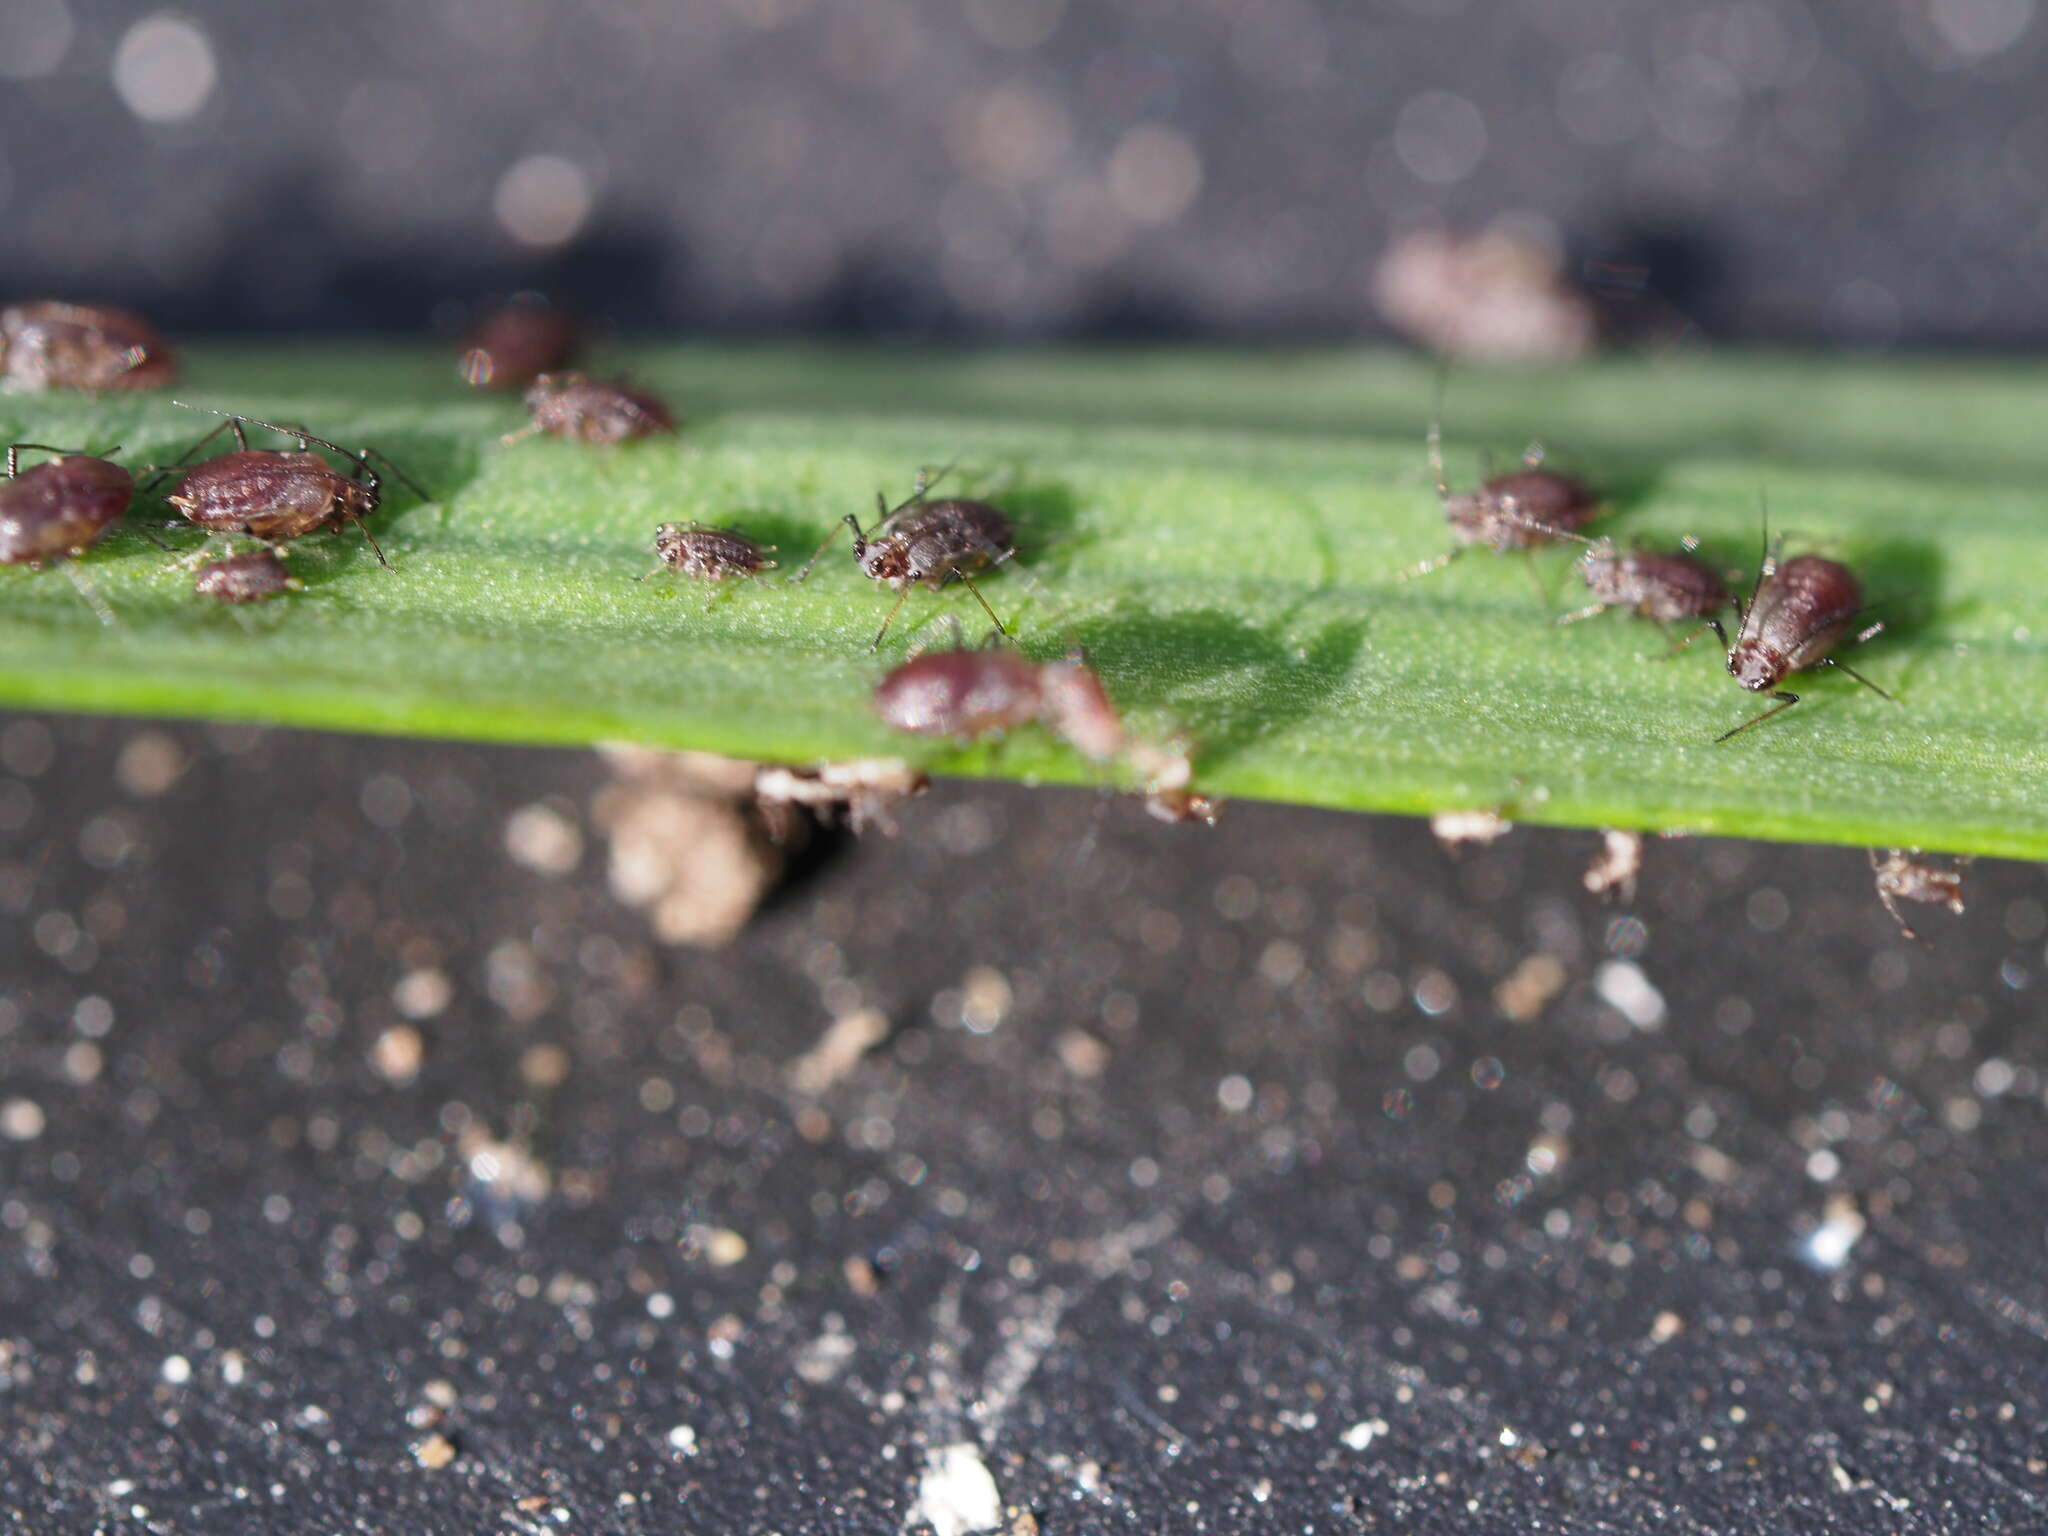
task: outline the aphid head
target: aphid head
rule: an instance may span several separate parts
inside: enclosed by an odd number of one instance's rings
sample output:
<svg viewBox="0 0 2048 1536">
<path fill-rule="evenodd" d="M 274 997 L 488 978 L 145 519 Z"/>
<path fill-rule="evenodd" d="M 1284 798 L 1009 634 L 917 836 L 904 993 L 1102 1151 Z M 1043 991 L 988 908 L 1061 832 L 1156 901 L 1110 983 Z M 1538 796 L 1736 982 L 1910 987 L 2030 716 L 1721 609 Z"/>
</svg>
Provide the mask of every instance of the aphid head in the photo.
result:
<svg viewBox="0 0 2048 1536">
<path fill-rule="evenodd" d="M 1625 560 L 1611 539 L 1603 537 L 1590 542 L 1579 560 L 1582 577 L 1590 591 L 1601 601 L 1611 603 L 1626 602 L 1628 594 L 1624 591 Z"/>
<path fill-rule="evenodd" d="M 854 550 L 856 558 L 867 576 L 878 581 L 913 579 L 916 575 L 907 541 L 897 537 L 883 537 L 871 540 L 863 538 L 856 530 Z"/>
<path fill-rule="evenodd" d="M 1466 544 L 1489 541 L 1499 510 L 1495 500 L 1481 492 L 1462 492 L 1443 498 L 1443 510 L 1447 524 L 1458 541 Z"/>
<path fill-rule="evenodd" d="M 1757 638 L 1739 638 L 1728 654 L 1727 669 L 1746 690 L 1760 692 L 1773 688 L 1783 679 L 1785 670 L 1780 659 Z"/>
</svg>

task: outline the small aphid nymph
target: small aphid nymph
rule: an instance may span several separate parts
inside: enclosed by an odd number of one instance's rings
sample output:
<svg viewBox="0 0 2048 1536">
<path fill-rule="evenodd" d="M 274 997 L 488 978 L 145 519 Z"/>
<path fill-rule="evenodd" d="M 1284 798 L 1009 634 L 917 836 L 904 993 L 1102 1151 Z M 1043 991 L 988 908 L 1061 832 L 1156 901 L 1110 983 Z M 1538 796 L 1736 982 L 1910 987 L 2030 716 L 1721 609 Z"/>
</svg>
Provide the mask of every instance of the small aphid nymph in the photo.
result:
<svg viewBox="0 0 2048 1536">
<path fill-rule="evenodd" d="M 1560 618 L 1561 625 L 1593 617 L 1612 607 L 1624 607 L 1661 624 L 1691 620 L 1714 631 L 1726 648 L 1728 638 L 1718 615 L 1734 601 L 1718 573 L 1689 552 L 1620 551 L 1610 538 L 1591 539 L 1578 567 L 1595 602 Z"/>
<path fill-rule="evenodd" d="M 1864 611 L 1860 584 L 1845 564 L 1808 554 L 1780 563 L 1766 538 L 1766 554 L 1748 604 L 1737 604 L 1741 622 L 1727 657 L 1727 670 L 1750 692 L 1772 692 L 1776 705 L 1716 738 L 1718 744 L 1800 703 L 1800 696 L 1779 686 L 1789 674 L 1823 665 L 1836 667 L 1892 703 L 1893 696 L 1829 653 L 1848 636 L 1858 615 Z M 1882 622 L 1866 627 L 1855 640 L 1867 640 L 1884 628 Z"/>
<path fill-rule="evenodd" d="M 458 374 L 474 387 L 497 390 L 524 390 L 542 375 L 559 373 L 573 363 L 582 343 L 579 327 L 570 315 L 535 295 L 518 298 L 487 315 L 471 331 L 458 362 Z"/>
<path fill-rule="evenodd" d="M 1917 933 L 1907 923 L 1897 904 L 1901 900 L 1946 907 L 1951 912 L 1960 916 L 1965 909 L 1962 887 L 1963 872 L 1969 860 L 1961 860 L 1951 869 L 1925 863 L 1917 850 L 1889 849 L 1881 859 L 1874 848 L 1868 851 L 1878 897 L 1907 939 L 1917 939 Z"/>
<path fill-rule="evenodd" d="M 211 597 L 224 604 L 238 605 L 262 602 L 301 585 L 291 574 L 276 550 L 266 547 L 213 561 L 201 566 L 196 573 L 194 585 L 197 595 Z"/>
<path fill-rule="evenodd" d="M 1454 494 L 1449 489 L 1442 456 L 1440 420 L 1433 418 L 1428 435 L 1428 456 L 1444 515 L 1455 542 L 1451 551 L 1399 573 L 1404 581 L 1438 570 L 1474 546 L 1482 545 L 1501 552 L 1533 550 L 1572 534 L 1599 515 L 1600 501 L 1589 488 L 1576 479 L 1543 467 L 1541 450 L 1531 448 L 1520 469 L 1485 480 L 1476 490 Z"/>
<path fill-rule="evenodd" d="M 189 460 L 223 431 L 232 429 L 237 446 L 233 452 L 208 460 L 185 472 L 168 502 L 192 523 L 213 534 L 244 534 L 270 544 L 354 522 L 382 564 L 389 565 L 365 520 L 381 506 L 382 479 L 369 460 L 374 457 L 424 501 L 428 494 L 376 449 L 348 450 L 295 426 L 282 426 L 242 415 L 214 411 L 228 419 L 182 456 Z M 298 441 L 297 450 L 251 449 L 244 426 L 257 426 Z M 314 444 L 353 461 L 354 470 L 345 476 L 312 450 Z"/>
<path fill-rule="evenodd" d="M 612 445 L 633 439 L 672 433 L 677 425 L 668 405 L 650 393 L 620 383 L 596 381 L 574 372 L 539 375 L 524 394 L 532 416 L 528 425 L 503 439 L 507 444 L 541 433 L 593 445 Z"/>
<path fill-rule="evenodd" d="M 877 494 L 878 521 L 865 533 L 852 513 L 839 525 L 853 528 L 855 559 L 868 578 L 897 587 L 899 595 L 868 650 L 877 650 L 914 584 L 936 590 L 952 579 L 964 583 L 1001 634 L 1007 631 L 972 579 L 973 572 L 1002 565 L 1015 555 L 1010 520 L 989 503 L 965 499 L 925 500 L 928 489 L 944 472 L 932 477 L 921 473 L 911 497 L 891 510 Z M 837 526 L 792 580 L 802 582 L 837 536 Z"/>
<path fill-rule="evenodd" d="M 733 530 L 709 527 L 694 522 L 661 524 L 656 529 L 654 551 L 667 568 L 703 581 L 721 582 L 734 577 L 754 577 L 778 564 L 768 556 L 772 546 L 765 547 Z"/>
<path fill-rule="evenodd" d="M 15 389 L 34 391 L 61 389 L 95 391 L 163 388 L 174 380 L 176 369 L 175 353 L 149 323 L 140 316 L 119 308 L 37 300 L 0 309 L 0 372 Z"/>
</svg>

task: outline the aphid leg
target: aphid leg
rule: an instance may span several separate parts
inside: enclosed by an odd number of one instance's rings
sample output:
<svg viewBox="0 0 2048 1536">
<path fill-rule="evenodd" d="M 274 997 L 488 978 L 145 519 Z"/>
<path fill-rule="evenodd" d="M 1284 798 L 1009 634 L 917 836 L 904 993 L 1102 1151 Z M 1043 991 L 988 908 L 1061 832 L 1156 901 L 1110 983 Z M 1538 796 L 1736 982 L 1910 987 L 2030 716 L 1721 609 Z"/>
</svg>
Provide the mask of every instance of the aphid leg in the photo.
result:
<svg viewBox="0 0 2048 1536">
<path fill-rule="evenodd" d="M 352 520 L 356 523 L 379 562 L 387 570 L 395 568 L 386 556 L 368 526 L 366 518 L 356 515 Z"/>
<path fill-rule="evenodd" d="M 1668 661 L 1687 648 L 1704 633 L 1711 629 L 1725 651 L 1729 644 L 1724 627 L 1718 619 L 1709 618 L 1684 636 L 1673 642 L 1657 660 Z"/>
<path fill-rule="evenodd" d="M 954 571 L 954 575 L 965 584 L 995 626 L 997 631 L 1007 636 L 1008 631 L 980 591 L 975 582 L 963 571 Z"/>
<path fill-rule="evenodd" d="M 1867 642 L 1885 629 L 1885 621 L 1881 620 L 1866 628 L 1857 635 L 1854 643 L 1861 644 Z"/>
<path fill-rule="evenodd" d="M 876 652 L 891 625 L 908 597 L 910 588 L 909 583 L 905 582 L 899 588 L 897 601 L 890 610 L 883 624 L 868 649 L 870 654 Z"/>
<path fill-rule="evenodd" d="M 1556 623 L 1561 626 L 1585 620 L 1603 614 L 1609 605 L 1604 603 L 1598 603 L 1557 616 Z"/>
<path fill-rule="evenodd" d="M 1719 744 L 1763 722 L 1800 702 L 1800 695 L 1778 690 L 1771 695 L 1782 702 L 1715 738 L 1715 744 Z"/>
<path fill-rule="evenodd" d="M 77 569 L 74 560 L 62 558 L 59 563 L 83 600 L 88 604 L 103 625 L 110 627 L 116 626 L 118 621 L 110 607 L 100 595 L 92 582 Z"/>
<path fill-rule="evenodd" d="M 841 523 L 837 523 L 818 548 L 794 576 L 786 579 L 789 584 L 802 583 L 825 552 L 835 540 L 841 528 L 849 525 L 853 527 L 856 540 L 861 540 L 862 536 L 857 520 L 852 514 L 848 514 Z"/>
<path fill-rule="evenodd" d="M 1874 874 L 1878 876 L 1875 888 L 1880 901 L 1898 926 L 1902 935 L 1909 940 L 1917 940 L 1919 936 L 1909 925 L 1901 912 L 1891 891 L 1883 881 L 1884 868 L 1875 849 L 1867 849 L 1867 857 Z"/>
<path fill-rule="evenodd" d="M 1846 663 L 1832 657 L 1826 657 L 1825 663 L 1846 673 L 1858 682 L 1888 701 L 1896 705 L 1901 703 L 1894 696 L 1862 675 Z"/>
<path fill-rule="evenodd" d="M 223 432 L 233 429 L 240 446 L 246 448 L 246 438 L 238 422 L 231 419 L 213 429 L 168 466 L 156 466 L 148 482 L 138 488 L 138 494 L 147 494 L 165 477 L 173 473 L 205 448 Z"/>
<path fill-rule="evenodd" d="M 1395 577 L 1396 582 L 1406 582 L 1434 572 L 1446 566 L 1463 554 L 1468 546 L 1459 545 L 1454 547 L 1443 555 L 1422 562 L 1397 573 Z"/>
</svg>

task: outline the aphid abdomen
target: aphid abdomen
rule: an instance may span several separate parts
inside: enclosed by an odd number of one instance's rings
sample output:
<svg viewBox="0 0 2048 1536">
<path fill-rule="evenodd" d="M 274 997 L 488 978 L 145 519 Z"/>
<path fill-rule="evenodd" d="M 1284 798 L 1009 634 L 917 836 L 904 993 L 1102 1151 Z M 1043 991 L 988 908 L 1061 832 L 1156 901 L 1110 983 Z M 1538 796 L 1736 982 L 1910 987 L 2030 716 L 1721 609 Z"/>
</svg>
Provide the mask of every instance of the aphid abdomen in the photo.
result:
<svg viewBox="0 0 2048 1536">
<path fill-rule="evenodd" d="M 1495 514 L 1486 520 L 1489 525 L 1471 541 L 1483 541 L 1500 550 L 1531 548 L 1554 542 L 1554 534 L 1575 532 L 1593 519 L 1599 510 L 1597 500 L 1585 485 L 1555 471 L 1529 468 L 1487 480 L 1476 498 Z"/>
<path fill-rule="evenodd" d="M 1787 675 L 1821 662 L 1848 630 L 1861 604 L 1860 584 L 1845 565 L 1810 554 L 1784 562 L 1761 583 L 1743 627 L 1743 636 L 1730 656 L 1729 667 L 1744 687 L 1757 692 L 1774 686 Z"/>
<path fill-rule="evenodd" d="M 1729 604 L 1731 598 L 1719 576 L 1709 566 L 1689 555 L 1638 552 L 1622 562 L 1633 596 L 1612 601 L 1631 601 L 1645 617 L 1664 622 L 1711 617 Z"/>
<path fill-rule="evenodd" d="M 169 500 L 190 522 L 214 532 L 244 532 L 263 539 L 290 539 L 317 530 L 336 519 L 360 514 L 355 493 L 362 489 L 313 453 L 239 450 L 204 463 L 187 474 Z"/>
<path fill-rule="evenodd" d="M 918 734 L 972 738 L 1028 723 L 1038 716 L 1043 702 L 1039 666 L 1011 650 L 958 650 L 923 654 L 906 662 L 885 676 L 875 689 L 875 703 L 885 723 L 897 730 Z"/>
<path fill-rule="evenodd" d="M 665 523 L 656 529 L 655 550 L 660 559 L 674 570 L 701 580 L 721 581 L 733 576 L 751 576 L 774 565 L 763 548 L 752 540 L 731 530 Z"/>
</svg>

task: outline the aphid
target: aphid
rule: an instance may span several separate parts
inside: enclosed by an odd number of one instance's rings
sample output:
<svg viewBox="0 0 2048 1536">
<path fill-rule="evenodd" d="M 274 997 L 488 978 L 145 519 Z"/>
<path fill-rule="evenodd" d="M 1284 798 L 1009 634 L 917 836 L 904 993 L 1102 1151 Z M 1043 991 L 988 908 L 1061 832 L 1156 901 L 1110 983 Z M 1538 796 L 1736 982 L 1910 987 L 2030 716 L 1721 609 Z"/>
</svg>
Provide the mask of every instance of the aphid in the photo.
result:
<svg viewBox="0 0 2048 1536">
<path fill-rule="evenodd" d="M 868 650 L 876 651 L 914 584 L 921 584 L 935 590 L 954 578 L 964 583 L 1001 634 L 1008 632 L 973 581 L 971 572 L 1002 565 L 1015 555 L 1010 520 L 989 503 L 964 499 L 924 500 L 930 487 L 944 472 L 936 476 L 920 474 L 912 496 L 892 510 L 877 493 L 878 521 L 864 534 L 855 515 L 849 513 L 842 522 L 854 530 L 854 556 L 868 578 L 895 586 L 900 594 Z M 793 580 L 802 582 L 840 532 L 836 526 Z"/>
<path fill-rule="evenodd" d="M 1221 801 L 1215 797 L 1199 793 L 1183 786 L 1174 788 L 1154 788 L 1145 793 L 1144 801 L 1146 810 L 1154 819 L 1173 824 L 1196 822 L 1213 827 L 1220 818 Z"/>
<path fill-rule="evenodd" d="M 285 591 L 296 589 L 300 584 L 291 574 L 276 550 L 266 547 L 210 562 L 200 567 L 195 576 L 195 590 L 199 595 L 212 597 L 225 604 L 246 604 L 264 601 Z"/>
<path fill-rule="evenodd" d="M 1817 556 L 1801 555 L 1780 564 L 1768 545 L 1749 603 L 1736 602 L 1741 621 L 1727 659 L 1728 670 L 1745 689 L 1755 692 L 1771 691 L 1778 704 L 1716 738 L 1719 743 L 1797 704 L 1801 696 L 1778 687 L 1789 674 L 1821 665 L 1835 666 L 1892 703 L 1895 698 L 1828 653 L 1847 636 L 1857 615 L 1863 611 L 1860 583 L 1846 565 Z M 1880 621 L 1854 637 L 1860 643 L 1884 628 Z"/>
<path fill-rule="evenodd" d="M 539 432 L 589 444 L 609 445 L 632 439 L 674 432 L 675 420 L 667 404 L 649 393 L 618 383 L 595 381 L 573 372 L 536 376 L 523 398 L 533 414 L 528 426 L 503 438 L 511 444 Z"/>
<path fill-rule="evenodd" d="M 733 576 L 752 577 L 778 564 L 767 556 L 772 546 L 765 547 L 735 531 L 692 523 L 663 523 L 656 528 L 654 551 L 667 567 L 700 580 L 721 582 Z"/>
<path fill-rule="evenodd" d="M 571 316 L 537 296 L 518 298 L 489 314 L 471 331 L 458 363 L 459 375 L 472 386 L 500 390 L 523 390 L 542 375 L 558 373 L 574 361 L 581 344 L 579 327 Z"/>
<path fill-rule="evenodd" d="M 149 323 L 134 313 L 113 307 L 37 300 L 0 309 L 0 371 L 14 388 L 33 391 L 72 389 L 88 391 L 161 388 L 172 382 L 176 372 L 175 353 Z"/>
<path fill-rule="evenodd" d="M 1726 648 L 1727 636 L 1717 615 L 1733 601 L 1720 575 L 1690 552 L 1667 553 L 1638 550 L 1623 554 L 1610 538 L 1591 539 L 1579 562 L 1580 572 L 1595 601 L 1588 606 L 1559 617 L 1560 625 L 1594 617 L 1610 607 L 1628 607 L 1641 616 L 1663 623 L 1694 619 L 1704 628 L 1711 628 Z"/>
<path fill-rule="evenodd" d="M 39 564 L 81 554 L 127 512 L 135 489 L 129 471 L 107 459 L 34 443 L 10 444 L 6 454 L 7 481 L 0 485 L 0 564 Z M 18 456 L 22 449 L 39 449 L 59 456 L 24 471 L 18 469 Z"/>
<path fill-rule="evenodd" d="M 1027 724 L 1039 718 L 1044 702 L 1040 665 L 1005 647 L 930 651 L 911 657 L 884 677 L 874 691 L 875 704 L 885 723 L 894 729 L 915 734 L 971 739 Z"/>
<path fill-rule="evenodd" d="M 375 449 L 348 450 L 295 426 L 282 426 L 227 412 L 214 412 L 228 418 L 182 457 L 189 460 L 224 430 L 233 430 L 237 450 L 204 462 L 186 472 L 168 501 L 190 521 L 210 533 L 242 533 L 266 542 L 282 542 L 354 521 L 383 565 L 390 566 L 364 520 L 381 505 L 381 477 L 368 461 L 373 456 L 425 501 L 427 493 Z M 244 426 L 252 424 L 297 440 L 297 451 L 250 449 Z M 310 449 L 314 444 L 352 460 L 356 468 L 345 476 Z"/>
<path fill-rule="evenodd" d="M 1584 887 L 1590 893 L 1600 896 L 1612 895 L 1623 901 L 1632 901 L 1642 865 L 1644 839 L 1638 832 L 1607 828 L 1603 833 L 1603 847 L 1590 863 L 1583 876 Z"/>
<path fill-rule="evenodd" d="M 1919 937 L 1907 923 L 1896 904 L 1901 900 L 1944 906 L 1959 916 L 1965 911 L 1962 890 L 1963 871 L 1970 860 L 1963 859 L 1954 868 L 1941 868 L 1921 861 L 1918 850 L 1888 850 L 1882 860 L 1875 849 L 1867 850 L 1879 898 L 1908 940 Z"/>
<path fill-rule="evenodd" d="M 1447 524 L 1456 542 L 1450 552 L 1400 572 L 1398 580 L 1409 580 L 1442 568 L 1474 545 L 1484 545 L 1499 551 L 1528 550 L 1555 542 L 1591 521 L 1600 511 L 1599 499 L 1581 481 L 1542 467 L 1542 450 L 1532 447 L 1524 457 L 1522 469 L 1489 478 L 1475 490 L 1454 495 L 1449 490 L 1442 457 L 1440 419 L 1433 419 L 1427 437 L 1429 460 Z"/>
<path fill-rule="evenodd" d="M 1111 703 L 1099 676 L 1077 652 L 1063 659 L 1041 665 L 1038 676 L 1042 699 L 1041 710 L 1047 724 L 1085 756 L 1099 762 L 1111 761 L 1124 753 L 1125 735 L 1122 721 Z"/>
<path fill-rule="evenodd" d="M 755 771 L 754 795 L 764 811 L 785 815 L 800 805 L 827 822 L 842 816 L 857 835 L 872 827 L 892 837 L 897 829 L 892 812 L 901 802 L 928 790 L 929 778 L 897 757 L 820 764 L 808 770 L 763 764 Z"/>
<path fill-rule="evenodd" d="M 10 444 L 6 454 L 7 481 L 0 483 L 0 564 L 40 565 L 46 562 L 60 562 L 78 590 L 104 624 L 113 624 L 114 616 L 93 585 L 75 570 L 69 561 L 97 541 L 127 512 L 135 489 L 129 471 L 107 459 L 33 443 Z M 26 471 L 19 471 L 18 455 L 26 447 L 59 455 Z"/>
</svg>

